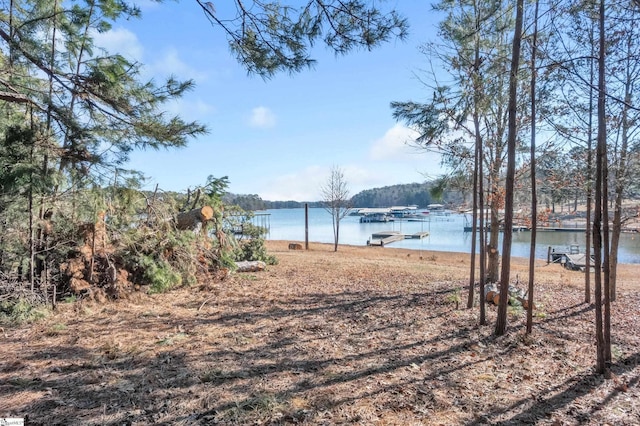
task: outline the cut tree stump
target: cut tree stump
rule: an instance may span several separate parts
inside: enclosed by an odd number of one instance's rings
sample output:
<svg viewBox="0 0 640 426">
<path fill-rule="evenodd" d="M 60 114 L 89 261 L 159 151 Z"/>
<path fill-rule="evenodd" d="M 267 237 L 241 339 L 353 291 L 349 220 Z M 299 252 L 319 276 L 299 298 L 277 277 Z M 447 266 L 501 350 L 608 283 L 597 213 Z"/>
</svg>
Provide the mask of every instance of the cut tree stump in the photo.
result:
<svg viewBox="0 0 640 426">
<path fill-rule="evenodd" d="M 484 288 L 485 296 L 485 301 L 488 302 L 492 302 L 494 298 L 498 293 L 497 288 L 495 285 L 491 284 L 487 284 Z"/>
<path fill-rule="evenodd" d="M 495 305 L 499 305 L 500 299 L 500 295 L 497 291 L 493 296 L 492 301 Z"/>
<path fill-rule="evenodd" d="M 183 212 L 178 214 L 176 218 L 176 225 L 177 229 L 182 230 L 195 230 L 198 224 L 203 223 L 213 218 L 214 212 L 212 206 L 204 206 L 204 207 L 193 209 L 187 212 Z"/>
</svg>

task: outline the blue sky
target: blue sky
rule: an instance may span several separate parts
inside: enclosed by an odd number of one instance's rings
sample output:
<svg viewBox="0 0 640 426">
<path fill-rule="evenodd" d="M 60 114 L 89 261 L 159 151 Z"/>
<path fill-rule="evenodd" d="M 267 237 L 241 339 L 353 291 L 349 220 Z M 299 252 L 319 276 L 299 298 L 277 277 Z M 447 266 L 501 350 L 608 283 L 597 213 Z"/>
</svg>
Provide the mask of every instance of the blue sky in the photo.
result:
<svg viewBox="0 0 640 426">
<path fill-rule="evenodd" d="M 145 64 L 144 71 L 147 78 L 163 79 L 170 75 L 196 81 L 196 88 L 179 101 L 167 105 L 167 111 L 181 115 L 186 121 L 196 120 L 208 126 L 210 133 L 191 141 L 186 149 L 134 152 L 127 167 L 142 171 L 148 178 L 145 188 L 152 189 L 157 183 L 162 190 L 182 191 L 205 183 L 207 176 L 229 176 L 231 193 L 256 194 L 266 200 L 288 200 L 309 201 L 321 199 L 319 187 L 326 182 L 332 166 L 342 167 L 352 195 L 365 189 L 402 183 L 421 182 L 442 173 L 438 156 L 406 145 L 412 132 L 392 119 L 390 101 L 423 101 L 431 96 L 415 75 L 430 65 L 417 46 L 435 39 L 437 20 L 429 2 L 421 0 L 379 2 L 384 8 L 394 6 L 410 20 L 410 35 L 405 41 L 394 41 L 371 51 L 355 51 L 339 58 L 319 43 L 314 49 L 315 67 L 294 75 L 280 74 L 268 80 L 249 75 L 233 58 L 221 28 L 211 26 L 196 2 L 142 3 L 142 20 L 120 21 L 107 33 L 99 35 L 95 43 Z"/>
</svg>

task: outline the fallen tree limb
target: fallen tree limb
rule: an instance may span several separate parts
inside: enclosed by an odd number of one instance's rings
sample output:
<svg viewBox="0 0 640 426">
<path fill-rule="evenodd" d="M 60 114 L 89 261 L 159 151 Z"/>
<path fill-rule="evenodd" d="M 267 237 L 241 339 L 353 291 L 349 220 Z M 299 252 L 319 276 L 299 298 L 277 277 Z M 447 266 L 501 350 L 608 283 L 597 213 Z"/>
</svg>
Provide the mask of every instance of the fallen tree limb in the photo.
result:
<svg viewBox="0 0 640 426">
<path fill-rule="evenodd" d="M 266 269 L 266 263 L 262 261 L 241 261 L 236 263 L 237 267 L 236 272 L 257 272 L 262 271 Z"/>
</svg>

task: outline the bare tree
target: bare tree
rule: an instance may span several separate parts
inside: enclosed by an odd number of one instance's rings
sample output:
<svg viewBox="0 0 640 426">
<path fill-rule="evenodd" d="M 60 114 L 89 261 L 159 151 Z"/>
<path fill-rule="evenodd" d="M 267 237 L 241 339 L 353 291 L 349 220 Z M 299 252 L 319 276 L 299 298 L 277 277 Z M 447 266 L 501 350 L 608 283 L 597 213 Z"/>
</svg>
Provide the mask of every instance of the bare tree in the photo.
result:
<svg viewBox="0 0 640 426">
<path fill-rule="evenodd" d="M 350 206 L 350 199 L 348 187 L 343 170 L 337 166 L 333 166 L 329 177 L 325 184 L 321 188 L 322 200 L 325 208 L 332 216 L 332 220 L 334 236 L 334 251 L 338 251 L 339 235 L 339 228 L 340 222 L 348 213 Z"/>
</svg>

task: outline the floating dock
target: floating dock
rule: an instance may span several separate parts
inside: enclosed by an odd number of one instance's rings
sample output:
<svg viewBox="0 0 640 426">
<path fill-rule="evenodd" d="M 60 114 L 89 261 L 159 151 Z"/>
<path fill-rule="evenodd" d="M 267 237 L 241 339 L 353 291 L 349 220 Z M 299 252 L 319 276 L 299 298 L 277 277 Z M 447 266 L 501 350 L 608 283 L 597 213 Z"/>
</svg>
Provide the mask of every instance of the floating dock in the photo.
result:
<svg viewBox="0 0 640 426">
<path fill-rule="evenodd" d="M 580 271 L 585 272 L 586 268 L 586 262 L 587 254 L 583 253 L 578 254 L 566 254 L 566 261 L 564 265 L 565 268 L 576 271 Z M 590 263 L 590 268 L 594 268 L 594 260 L 592 255 Z"/>
<path fill-rule="evenodd" d="M 367 245 L 372 246 L 380 246 L 382 247 L 388 244 L 398 241 L 406 239 L 420 239 L 424 238 L 430 234 L 427 232 L 419 232 L 412 234 L 403 234 L 398 231 L 386 231 L 372 234 L 372 237 L 367 241 Z"/>
<path fill-rule="evenodd" d="M 559 263 L 567 269 L 584 272 L 586 269 L 586 261 L 587 253 L 581 253 L 578 245 L 572 245 L 567 249 L 560 249 L 549 246 L 547 258 L 547 263 Z M 590 267 L 593 268 L 593 255 L 591 255 Z"/>
</svg>

